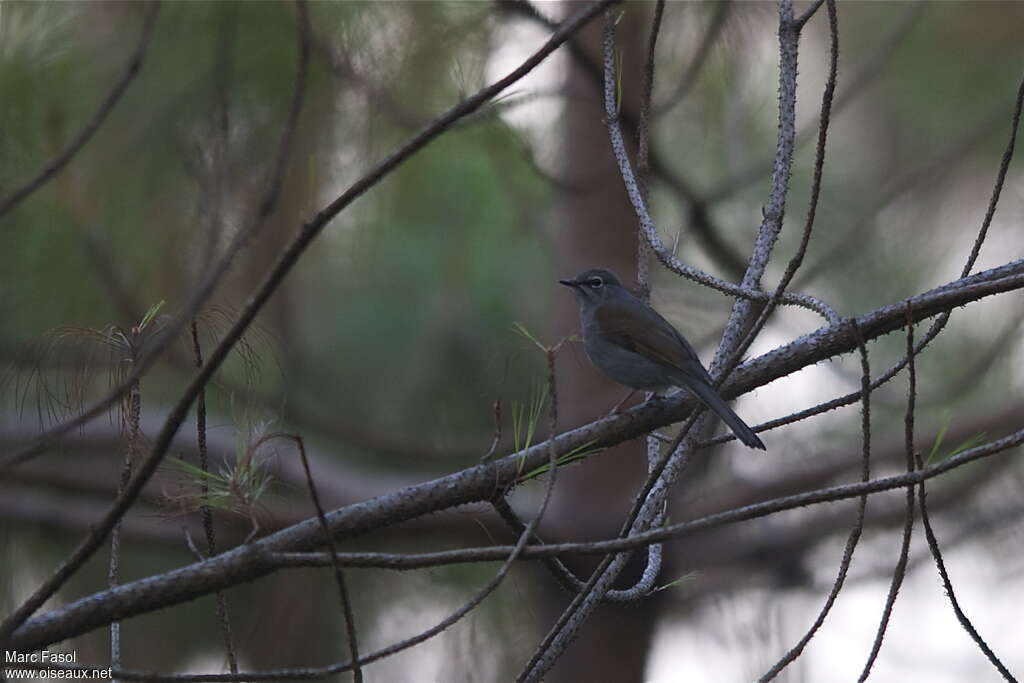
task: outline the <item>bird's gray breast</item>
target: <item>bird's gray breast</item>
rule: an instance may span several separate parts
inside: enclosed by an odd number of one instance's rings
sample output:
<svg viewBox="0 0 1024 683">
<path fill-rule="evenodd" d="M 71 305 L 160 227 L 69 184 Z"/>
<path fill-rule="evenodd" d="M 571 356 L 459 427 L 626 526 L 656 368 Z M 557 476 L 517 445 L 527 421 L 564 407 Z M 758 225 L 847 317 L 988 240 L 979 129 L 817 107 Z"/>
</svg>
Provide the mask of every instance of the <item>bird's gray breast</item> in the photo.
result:
<svg viewBox="0 0 1024 683">
<path fill-rule="evenodd" d="M 655 391 L 664 390 L 676 384 L 669 378 L 668 369 L 644 356 L 609 340 L 600 334 L 592 321 L 584 324 L 584 346 L 587 354 L 593 364 L 603 373 L 620 384 L 636 389 Z"/>
</svg>

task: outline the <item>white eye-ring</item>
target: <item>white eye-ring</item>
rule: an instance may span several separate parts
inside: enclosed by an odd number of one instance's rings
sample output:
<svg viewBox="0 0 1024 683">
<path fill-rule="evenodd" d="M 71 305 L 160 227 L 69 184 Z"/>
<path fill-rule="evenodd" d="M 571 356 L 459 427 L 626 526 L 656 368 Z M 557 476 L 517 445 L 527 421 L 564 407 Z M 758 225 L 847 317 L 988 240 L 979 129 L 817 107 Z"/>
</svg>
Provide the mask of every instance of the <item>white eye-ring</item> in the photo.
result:
<svg viewBox="0 0 1024 683">
<path fill-rule="evenodd" d="M 588 286 L 594 289 L 598 289 L 603 286 L 603 282 L 601 278 L 597 277 L 593 277 L 586 282 Z"/>
</svg>

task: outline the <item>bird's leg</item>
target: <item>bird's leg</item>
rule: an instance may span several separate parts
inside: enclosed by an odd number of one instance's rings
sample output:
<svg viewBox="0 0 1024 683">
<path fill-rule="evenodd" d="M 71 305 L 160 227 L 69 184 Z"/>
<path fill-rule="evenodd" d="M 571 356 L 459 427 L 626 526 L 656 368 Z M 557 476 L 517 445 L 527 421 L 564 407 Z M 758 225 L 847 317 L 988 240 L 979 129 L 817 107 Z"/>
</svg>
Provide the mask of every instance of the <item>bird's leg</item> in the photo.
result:
<svg viewBox="0 0 1024 683">
<path fill-rule="evenodd" d="M 630 400 L 637 391 L 636 389 L 631 389 L 629 393 L 614 406 L 607 416 L 610 416 L 619 413 L 623 412 L 621 409 L 624 404 Z"/>
</svg>

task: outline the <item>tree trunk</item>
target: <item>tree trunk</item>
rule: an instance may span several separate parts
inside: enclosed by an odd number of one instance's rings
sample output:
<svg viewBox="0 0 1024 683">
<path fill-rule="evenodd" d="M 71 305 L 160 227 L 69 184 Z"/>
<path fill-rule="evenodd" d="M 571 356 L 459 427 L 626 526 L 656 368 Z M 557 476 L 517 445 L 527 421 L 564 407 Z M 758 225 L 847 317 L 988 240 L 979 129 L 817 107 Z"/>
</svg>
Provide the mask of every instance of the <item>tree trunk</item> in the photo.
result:
<svg viewBox="0 0 1024 683">
<path fill-rule="evenodd" d="M 561 178 L 580 192 L 564 192 L 557 204 L 556 270 L 559 277 L 571 277 L 590 267 L 606 267 L 617 273 L 628 288 L 636 278 L 637 222 L 610 149 L 602 101 L 602 87 L 576 57 L 571 59 L 566 84 L 573 96 L 566 99 L 562 128 Z M 613 452 L 560 472 L 551 515 L 573 521 L 574 539 L 606 538 L 618 533 L 645 472 L 644 443 L 639 440 L 616 447 Z M 655 620 L 653 600 L 644 600 L 636 604 L 606 606 L 595 612 L 551 674 L 551 681 L 592 681 L 641 682 Z M 571 344 L 560 355 L 558 364 L 561 425 L 566 428 L 594 420 L 609 411 L 629 390 L 606 378 L 593 368 L 580 344 Z M 623 59 L 622 106 L 639 111 L 646 32 L 650 14 L 646 7 L 631 5 L 617 28 Z M 578 313 L 574 296 L 567 290 L 558 296 L 555 328 L 560 336 L 578 329 Z M 600 64 L 603 19 L 596 19 L 578 35 L 576 43 L 594 64 Z M 547 577 L 541 582 L 551 588 L 543 598 L 543 611 L 550 624 L 567 605 L 570 597 Z M 598 560 L 587 557 L 570 565 L 585 578 Z M 632 583 L 638 572 L 626 570 L 621 581 Z M 565 2 L 566 11 L 576 11 L 578 2 Z"/>
</svg>

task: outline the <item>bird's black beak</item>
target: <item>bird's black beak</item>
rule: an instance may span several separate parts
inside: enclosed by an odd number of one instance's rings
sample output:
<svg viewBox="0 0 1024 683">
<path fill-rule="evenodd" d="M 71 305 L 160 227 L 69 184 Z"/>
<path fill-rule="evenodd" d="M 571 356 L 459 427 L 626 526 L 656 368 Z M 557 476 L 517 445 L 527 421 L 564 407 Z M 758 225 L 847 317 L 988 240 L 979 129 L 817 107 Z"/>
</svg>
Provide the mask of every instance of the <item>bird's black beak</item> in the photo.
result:
<svg viewBox="0 0 1024 683">
<path fill-rule="evenodd" d="M 575 280 L 568 280 L 562 279 L 564 280 L 559 280 L 559 283 L 568 287 L 574 288 L 578 288 L 581 284 Z"/>
</svg>

